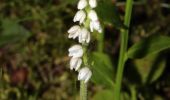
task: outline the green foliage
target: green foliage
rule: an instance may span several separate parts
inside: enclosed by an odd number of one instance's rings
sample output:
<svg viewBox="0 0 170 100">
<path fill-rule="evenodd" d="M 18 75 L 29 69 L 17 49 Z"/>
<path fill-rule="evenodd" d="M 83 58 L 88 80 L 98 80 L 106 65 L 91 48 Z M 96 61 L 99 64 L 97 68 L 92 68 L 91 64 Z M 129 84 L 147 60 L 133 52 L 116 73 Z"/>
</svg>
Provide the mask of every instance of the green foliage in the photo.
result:
<svg viewBox="0 0 170 100">
<path fill-rule="evenodd" d="M 112 100 L 113 98 L 113 91 L 111 90 L 103 90 L 98 92 L 97 92 L 93 98 L 91 99 L 94 100 Z"/>
<path fill-rule="evenodd" d="M 99 91 L 93 96 L 92 100 L 113 100 L 114 96 L 113 93 L 114 95 L 114 91 L 110 89 L 106 89 Z M 127 94 L 129 93 L 123 92 L 121 94 L 121 100 L 131 100 L 130 96 Z"/>
<path fill-rule="evenodd" d="M 151 83 L 157 80 L 162 74 L 165 68 L 165 63 L 166 65 L 165 59 L 164 59 L 161 57 L 157 55 L 149 55 L 151 56 L 147 56 L 144 58 L 135 60 L 134 62 L 137 70 L 141 77 L 142 81 L 143 84 L 150 83 Z"/>
<path fill-rule="evenodd" d="M 92 79 L 94 83 L 103 85 L 104 87 L 113 88 L 114 82 L 113 84 L 114 71 L 111 60 L 110 60 L 109 56 L 103 53 L 95 52 L 94 51 L 91 55 L 91 61 L 93 61 L 92 68 L 93 74 Z"/>
<path fill-rule="evenodd" d="M 130 58 L 139 58 L 149 55 L 157 53 L 159 53 L 159 52 L 164 50 L 170 48 L 170 37 L 165 36 L 161 36 L 157 35 L 156 36 L 152 36 L 142 40 L 140 42 L 136 43 L 128 50 L 127 57 Z"/>
<path fill-rule="evenodd" d="M 0 34 L 0 47 L 5 45 L 11 43 L 19 42 L 25 40 L 30 36 L 30 32 L 27 30 L 22 26 L 18 24 L 16 20 L 6 19 L 5 18 L 2 22 L 2 34 Z"/>
<path fill-rule="evenodd" d="M 99 0 L 98 5 L 96 9 L 97 15 L 98 13 L 99 18 L 101 18 L 101 22 L 102 20 L 105 24 L 109 24 L 113 25 L 113 26 L 118 28 L 125 27 L 120 19 L 120 16 L 119 15 L 116 7 L 115 4 L 113 4 L 111 0 Z"/>
</svg>

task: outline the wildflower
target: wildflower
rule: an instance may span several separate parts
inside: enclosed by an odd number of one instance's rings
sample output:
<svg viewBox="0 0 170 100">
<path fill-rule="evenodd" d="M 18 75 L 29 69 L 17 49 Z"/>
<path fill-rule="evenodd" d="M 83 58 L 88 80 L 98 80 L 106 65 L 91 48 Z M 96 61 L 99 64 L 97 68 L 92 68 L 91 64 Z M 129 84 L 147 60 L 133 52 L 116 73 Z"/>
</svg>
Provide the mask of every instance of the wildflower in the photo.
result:
<svg viewBox="0 0 170 100">
<path fill-rule="evenodd" d="M 86 14 L 83 10 L 79 10 L 74 17 L 73 21 L 75 22 L 79 21 L 79 22 L 81 25 L 84 21 L 86 17 Z"/>
<path fill-rule="evenodd" d="M 74 39 L 79 36 L 80 30 L 81 30 L 80 26 L 76 25 L 72 26 L 68 31 L 69 35 L 68 38 L 73 38 Z"/>
<path fill-rule="evenodd" d="M 91 10 L 88 15 L 89 19 L 91 19 L 93 21 L 99 20 L 98 19 L 96 11 L 92 10 Z"/>
<path fill-rule="evenodd" d="M 95 8 L 97 5 L 97 1 L 95 0 L 89 0 L 89 4 L 91 8 Z"/>
<path fill-rule="evenodd" d="M 78 3 L 78 4 L 77 8 L 81 10 L 85 8 L 87 5 L 87 1 L 85 0 L 80 0 Z"/>
<path fill-rule="evenodd" d="M 78 76 L 78 80 L 84 81 L 86 84 L 88 82 L 92 75 L 92 74 L 91 70 L 87 67 L 83 67 L 85 68 L 80 69 Z"/>
<path fill-rule="evenodd" d="M 69 51 L 69 56 L 75 58 L 84 56 L 83 55 L 83 50 L 81 45 L 75 45 L 71 47 L 70 47 L 68 51 Z"/>
<path fill-rule="evenodd" d="M 82 63 L 82 59 L 78 57 L 76 58 L 71 58 L 70 63 L 70 68 L 71 70 L 75 69 L 77 71 L 80 67 Z"/>
<path fill-rule="evenodd" d="M 90 32 L 85 28 L 84 28 L 80 31 L 79 38 L 79 43 L 89 43 L 90 41 Z"/>
<path fill-rule="evenodd" d="M 90 24 L 90 31 L 93 32 L 94 30 L 94 29 L 98 31 L 100 34 L 102 31 L 102 29 L 99 21 L 97 20 L 95 21 L 91 21 Z"/>
</svg>

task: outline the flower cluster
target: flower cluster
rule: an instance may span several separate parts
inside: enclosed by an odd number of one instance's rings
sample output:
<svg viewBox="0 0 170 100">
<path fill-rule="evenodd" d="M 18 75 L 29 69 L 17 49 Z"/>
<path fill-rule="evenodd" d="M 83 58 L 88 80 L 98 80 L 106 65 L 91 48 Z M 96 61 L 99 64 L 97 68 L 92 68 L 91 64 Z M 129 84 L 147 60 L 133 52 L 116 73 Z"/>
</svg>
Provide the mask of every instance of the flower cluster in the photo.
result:
<svg viewBox="0 0 170 100">
<path fill-rule="evenodd" d="M 78 76 L 78 80 L 84 81 L 86 84 L 90 78 L 91 78 L 92 74 L 91 70 L 86 66 L 80 69 L 80 68 L 82 64 L 83 63 L 82 58 L 84 54 L 83 47 L 82 45 L 87 44 L 90 42 L 91 37 L 90 32 L 93 32 L 95 30 L 99 32 L 100 34 L 102 31 L 102 29 L 96 13 L 95 10 L 93 10 L 97 5 L 97 1 L 95 0 L 79 0 L 77 7 L 79 11 L 75 14 L 73 21 L 74 22 L 79 22 L 79 25 L 75 25 L 71 27 L 68 31 L 69 35 L 68 34 L 68 38 L 76 39 L 77 38 L 79 43 L 83 44 L 81 45 L 77 44 L 69 48 L 69 57 L 71 57 L 70 64 L 70 68 L 71 70 L 75 69 L 74 70 L 79 72 Z"/>
</svg>

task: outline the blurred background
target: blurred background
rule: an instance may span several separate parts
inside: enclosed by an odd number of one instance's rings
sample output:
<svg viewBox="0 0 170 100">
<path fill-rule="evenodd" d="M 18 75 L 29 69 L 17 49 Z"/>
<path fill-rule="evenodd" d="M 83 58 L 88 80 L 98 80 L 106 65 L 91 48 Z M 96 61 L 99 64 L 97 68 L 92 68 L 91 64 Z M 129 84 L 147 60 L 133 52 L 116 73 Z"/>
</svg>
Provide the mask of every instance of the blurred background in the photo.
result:
<svg viewBox="0 0 170 100">
<path fill-rule="evenodd" d="M 77 73 L 70 71 L 69 66 L 68 48 L 72 45 L 78 43 L 75 41 L 67 38 L 68 35 L 67 30 L 74 24 L 72 20 L 77 10 L 77 4 L 78 0 L 0 0 L 0 100 L 79 100 L 79 83 L 77 80 Z M 112 89 L 109 87 L 115 83 L 109 80 L 114 80 L 119 51 L 120 37 L 119 28 L 124 27 L 122 23 L 125 11 L 125 0 L 106 0 L 103 2 L 100 0 L 101 2 L 96 10 L 103 12 L 98 13 L 105 30 L 103 37 L 99 34 L 95 33 L 93 35 L 92 41 L 89 46 L 90 58 L 95 67 L 94 70 L 94 74 L 88 88 L 89 92 L 88 93 L 89 100 L 112 100 L 113 94 Z M 140 59 L 128 60 L 125 68 L 121 98 L 124 100 L 132 100 L 133 95 L 139 100 L 170 100 L 170 50 L 168 49 L 160 53 L 155 55 L 145 57 Z M 163 35 L 170 36 L 170 0 L 135 0 L 132 17 L 132 21 L 130 29 L 129 46 L 139 41 L 152 35 Z M 103 8 L 103 10 L 99 10 Z"/>
</svg>

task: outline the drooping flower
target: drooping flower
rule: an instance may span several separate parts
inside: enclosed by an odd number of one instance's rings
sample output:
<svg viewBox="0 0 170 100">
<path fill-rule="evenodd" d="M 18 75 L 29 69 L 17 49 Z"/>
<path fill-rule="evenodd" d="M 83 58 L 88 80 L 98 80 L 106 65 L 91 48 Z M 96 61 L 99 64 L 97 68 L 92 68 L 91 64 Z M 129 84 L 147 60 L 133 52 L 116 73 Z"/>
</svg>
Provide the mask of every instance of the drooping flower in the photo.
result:
<svg viewBox="0 0 170 100">
<path fill-rule="evenodd" d="M 68 51 L 69 51 L 69 56 L 73 58 L 82 57 L 83 55 L 83 50 L 81 45 L 75 45 L 71 47 L 70 47 Z"/>
<path fill-rule="evenodd" d="M 78 20 L 81 25 L 84 21 L 86 17 L 86 13 L 82 10 L 79 10 L 75 15 L 73 20 L 74 22 L 78 22 Z"/>
<path fill-rule="evenodd" d="M 99 20 L 98 19 L 98 17 L 96 11 L 92 10 L 91 10 L 90 11 L 88 14 L 89 19 L 93 21 Z"/>
<path fill-rule="evenodd" d="M 74 39 L 79 36 L 79 34 L 81 29 L 79 25 L 75 25 L 71 27 L 68 31 L 69 35 L 68 38 L 73 38 Z"/>
<path fill-rule="evenodd" d="M 93 32 L 95 30 L 99 32 L 100 34 L 102 31 L 102 29 L 99 21 L 97 20 L 95 21 L 91 21 L 90 24 L 90 31 Z"/>
<path fill-rule="evenodd" d="M 97 5 L 97 1 L 95 0 L 89 0 L 89 4 L 91 8 L 95 8 Z"/>
<path fill-rule="evenodd" d="M 87 5 L 87 1 L 85 0 L 80 0 L 78 3 L 78 4 L 77 8 L 81 10 L 85 8 Z"/>
<path fill-rule="evenodd" d="M 79 36 L 79 43 L 89 43 L 90 41 L 90 33 L 86 28 L 82 28 L 84 29 L 81 29 Z"/>
<path fill-rule="evenodd" d="M 85 68 L 80 69 L 78 76 L 78 80 L 83 81 L 86 83 L 88 82 L 92 75 L 92 74 L 91 70 L 87 67 L 83 67 Z"/>
<path fill-rule="evenodd" d="M 77 71 L 80 67 L 82 63 L 82 59 L 78 57 L 76 58 L 71 58 L 70 63 L 70 68 L 71 70 L 75 69 Z"/>
</svg>

